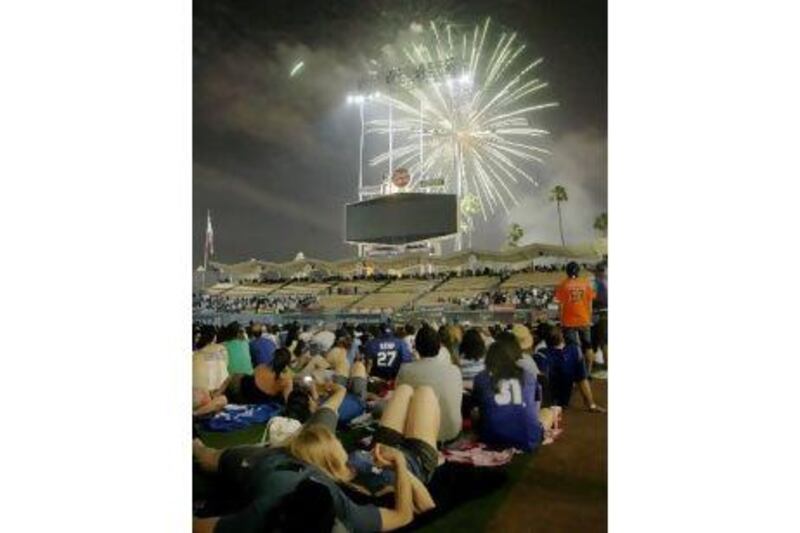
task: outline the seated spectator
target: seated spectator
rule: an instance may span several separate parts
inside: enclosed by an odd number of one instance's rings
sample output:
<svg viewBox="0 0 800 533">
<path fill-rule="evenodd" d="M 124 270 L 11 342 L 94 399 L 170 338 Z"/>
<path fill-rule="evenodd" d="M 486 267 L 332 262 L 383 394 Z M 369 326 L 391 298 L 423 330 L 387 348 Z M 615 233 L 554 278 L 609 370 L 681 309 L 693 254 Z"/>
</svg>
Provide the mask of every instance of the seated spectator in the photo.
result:
<svg viewBox="0 0 800 533">
<path fill-rule="evenodd" d="M 309 342 L 311 339 L 313 335 L 310 325 L 306 324 L 302 326 L 302 331 L 298 333 L 298 338 L 307 342 Z"/>
<path fill-rule="evenodd" d="M 585 405 L 591 411 L 604 412 L 604 409 L 595 404 L 589 383 L 584 359 L 581 355 L 579 348 L 576 344 L 566 344 L 561 328 L 557 326 L 551 326 L 545 339 L 547 347 L 535 355 L 542 368 L 542 372 L 546 375 L 549 386 L 549 394 L 554 405 L 565 407 L 569 406 L 574 384 L 578 384 Z"/>
<path fill-rule="evenodd" d="M 406 343 L 410 351 L 413 355 L 415 349 L 414 346 L 414 337 L 416 333 L 416 329 L 412 323 L 407 323 L 404 328 L 404 335 L 403 339 Z"/>
<path fill-rule="evenodd" d="M 413 358 L 405 342 L 394 335 L 391 327 L 382 323 L 379 335 L 368 342 L 364 349 L 367 359 L 367 370 L 370 375 L 386 380 L 395 380 L 402 364 L 412 362 Z"/>
<path fill-rule="evenodd" d="M 224 339 L 222 343 L 225 347 L 228 353 L 228 370 L 229 374 L 245 374 L 249 375 L 253 373 L 253 368 L 250 354 L 250 350 L 245 331 L 238 322 L 232 322 L 224 329 Z"/>
<path fill-rule="evenodd" d="M 487 444 L 505 448 L 512 447 L 531 452 L 543 442 L 546 430 L 552 429 L 556 417 L 551 409 L 540 409 L 537 399 L 538 385 L 534 376 L 520 367 L 517 363 L 521 355 L 519 347 L 516 343 L 506 342 L 496 342 L 490 348 L 486 357 L 486 369 L 475 378 L 473 392 L 479 411 L 479 434 L 481 441 Z"/>
<path fill-rule="evenodd" d="M 325 354 L 333 347 L 337 338 L 335 333 L 333 331 L 326 329 L 322 329 L 312 335 L 308 342 L 312 348 L 312 352 Z"/>
<path fill-rule="evenodd" d="M 206 392 L 213 398 L 224 393 L 229 383 L 228 362 L 228 354 L 226 348 L 221 344 L 217 343 L 217 332 L 215 326 L 205 325 L 200 328 L 200 334 L 197 344 L 198 348 L 192 355 L 193 381 L 193 389 Z"/>
<path fill-rule="evenodd" d="M 272 341 L 275 346 L 280 346 L 279 336 L 280 330 L 279 326 L 275 325 L 271 326 L 265 326 L 263 335 L 267 338 Z"/>
<path fill-rule="evenodd" d="M 289 347 L 292 355 L 292 359 L 290 366 L 293 372 L 298 373 L 308 364 L 312 357 L 308 344 L 304 341 L 296 340 L 298 341 L 294 341 L 293 346 Z"/>
<path fill-rule="evenodd" d="M 251 328 L 250 354 L 251 358 L 251 362 L 254 369 L 260 365 L 271 365 L 276 348 L 275 343 L 267 337 L 263 336 L 264 328 L 263 324 L 254 323 Z"/>
<path fill-rule="evenodd" d="M 332 497 L 335 516 L 345 530 L 359 532 L 387 531 L 399 528 L 411 522 L 414 510 L 414 490 L 410 473 L 415 468 L 424 477 L 430 464 L 424 445 L 429 445 L 436 425 L 431 421 L 436 411 L 430 409 L 421 396 L 408 417 L 417 423 L 400 426 L 409 428 L 408 435 L 393 441 L 399 448 L 392 448 L 377 438 L 373 454 L 376 465 L 394 470 L 395 508 L 355 505 L 343 491 L 341 485 L 349 485 L 358 475 L 348 465 L 348 455 L 335 435 L 337 416 L 335 401 L 322 406 L 289 441 L 286 446 L 270 449 L 259 446 L 243 446 L 222 450 L 206 447 L 198 438 L 193 445 L 193 455 L 202 469 L 208 472 L 219 472 L 224 479 L 237 480 L 241 486 L 233 489 L 249 489 L 238 513 L 221 517 L 194 519 L 194 531 L 211 533 L 269 531 L 273 526 L 274 510 L 284 503 L 287 496 L 297 490 L 303 481 L 310 479 L 324 486 Z M 391 440 L 391 430 L 396 426 L 389 425 L 384 433 Z M 397 401 L 404 399 L 409 394 L 403 393 Z M 335 398 L 343 396 L 340 391 Z"/>
<path fill-rule="evenodd" d="M 355 329 L 350 326 L 344 325 L 341 332 L 349 337 L 349 345 L 347 353 L 347 359 L 349 364 L 352 365 L 360 352 L 361 341 L 356 333 Z M 344 335 L 336 335 L 340 337 Z"/>
<path fill-rule="evenodd" d="M 293 385 L 293 375 L 289 367 L 291 360 L 291 354 L 287 348 L 281 348 L 276 351 L 271 364 L 261 364 L 255 367 L 253 375 L 234 375 L 235 381 L 233 389 L 237 391 L 242 403 L 255 404 L 276 402 L 283 403 L 292 391 Z"/>
<path fill-rule="evenodd" d="M 318 383 L 325 381 L 326 372 L 332 372 L 335 381 L 346 381 L 350 371 L 350 364 L 347 356 L 350 340 L 346 337 L 339 339 L 331 346 L 326 350 L 325 347 L 327 343 L 314 342 L 316 337 L 311 341 L 310 356 L 300 368 L 298 373 L 300 377 L 306 377 L 311 376 Z M 304 341 L 298 341 L 300 344 Z"/>
<path fill-rule="evenodd" d="M 463 389 L 461 372 L 458 367 L 452 364 L 449 359 L 444 359 L 437 357 L 441 347 L 438 333 L 428 325 L 424 325 L 417 333 L 415 339 L 415 346 L 420 356 L 420 360 L 409 363 L 402 366 L 397 376 L 397 385 L 406 384 L 413 387 L 428 386 L 432 388 L 439 402 L 441 417 L 438 437 L 438 441 L 448 441 L 457 437 L 460 432 L 462 424 L 461 409 Z"/>
<path fill-rule="evenodd" d="M 524 326 L 520 324 L 516 324 L 509 330 L 504 332 L 497 336 L 496 342 L 514 342 L 520 349 L 520 357 L 517 362 L 517 365 L 528 372 L 535 377 L 540 373 L 532 355 L 528 353 L 533 345 L 533 339 L 529 330 Z"/>
<path fill-rule="evenodd" d="M 455 325 L 442 325 L 438 331 L 440 339 L 441 345 L 447 349 L 450 355 L 450 360 L 454 365 L 458 366 L 459 362 L 459 348 L 462 338 L 462 331 L 460 327 Z"/>
<path fill-rule="evenodd" d="M 209 392 L 198 388 L 193 388 L 193 401 L 192 405 L 193 411 L 193 416 L 199 417 L 215 413 L 223 409 L 227 404 L 227 396 L 220 394 L 213 397 Z"/>
<path fill-rule="evenodd" d="M 339 420 L 346 423 L 365 412 L 366 408 L 367 376 L 365 367 L 362 362 L 358 361 L 351 366 L 349 377 L 345 375 L 334 375 L 332 381 L 326 382 L 329 386 L 335 384 L 344 388 L 346 394 L 338 405 Z M 304 422 L 316 411 L 319 399 L 315 380 L 307 375 L 296 380 L 296 384 L 288 398 L 284 416 Z"/>
<path fill-rule="evenodd" d="M 472 328 L 467 330 L 460 345 L 461 356 L 459 361 L 463 382 L 471 386 L 473 379 L 481 372 L 485 369 L 485 365 L 484 358 L 486 354 L 486 346 L 483 337 L 477 329 Z"/>
</svg>

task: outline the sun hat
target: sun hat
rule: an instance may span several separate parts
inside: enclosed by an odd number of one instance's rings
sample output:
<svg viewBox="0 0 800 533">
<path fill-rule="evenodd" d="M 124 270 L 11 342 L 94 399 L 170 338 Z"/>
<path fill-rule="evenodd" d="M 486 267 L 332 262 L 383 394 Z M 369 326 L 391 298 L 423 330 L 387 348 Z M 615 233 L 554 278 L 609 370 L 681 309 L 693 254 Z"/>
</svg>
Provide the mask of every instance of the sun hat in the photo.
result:
<svg viewBox="0 0 800 533">
<path fill-rule="evenodd" d="M 533 337 L 531 333 L 527 327 L 521 324 L 514 324 L 511 330 L 517 341 L 522 351 L 532 348 L 533 344 Z"/>
</svg>

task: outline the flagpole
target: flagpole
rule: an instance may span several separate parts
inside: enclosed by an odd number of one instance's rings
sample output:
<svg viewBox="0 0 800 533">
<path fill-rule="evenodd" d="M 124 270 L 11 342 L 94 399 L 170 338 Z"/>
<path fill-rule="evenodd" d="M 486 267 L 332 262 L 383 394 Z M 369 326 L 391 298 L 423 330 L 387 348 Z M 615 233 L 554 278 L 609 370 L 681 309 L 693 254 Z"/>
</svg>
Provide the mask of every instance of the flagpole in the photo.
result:
<svg viewBox="0 0 800 533">
<path fill-rule="evenodd" d="M 204 256 L 203 265 L 203 270 L 201 284 L 201 292 L 205 292 L 206 280 L 206 275 L 208 260 L 209 243 L 208 240 L 209 237 L 208 232 L 208 225 L 210 221 L 210 208 L 207 212 L 207 222 L 205 236 Z"/>
</svg>

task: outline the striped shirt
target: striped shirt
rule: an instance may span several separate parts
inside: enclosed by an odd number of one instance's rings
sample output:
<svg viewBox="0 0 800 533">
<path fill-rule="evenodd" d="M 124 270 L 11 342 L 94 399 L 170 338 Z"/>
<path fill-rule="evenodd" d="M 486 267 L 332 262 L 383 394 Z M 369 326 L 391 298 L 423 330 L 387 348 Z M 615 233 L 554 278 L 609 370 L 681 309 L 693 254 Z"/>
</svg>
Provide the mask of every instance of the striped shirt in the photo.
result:
<svg viewBox="0 0 800 533">
<path fill-rule="evenodd" d="M 485 364 L 484 359 L 476 360 L 472 360 L 461 358 L 460 365 L 463 381 L 472 381 L 476 375 L 483 371 L 485 368 Z"/>
</svg>

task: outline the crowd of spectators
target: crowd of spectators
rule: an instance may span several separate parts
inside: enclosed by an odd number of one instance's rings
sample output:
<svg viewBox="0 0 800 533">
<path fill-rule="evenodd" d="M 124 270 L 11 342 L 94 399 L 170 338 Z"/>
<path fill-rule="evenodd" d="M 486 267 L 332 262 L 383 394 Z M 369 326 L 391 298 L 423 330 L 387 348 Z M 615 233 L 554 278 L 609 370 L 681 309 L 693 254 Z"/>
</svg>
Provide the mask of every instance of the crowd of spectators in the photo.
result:
<svg viewBox="0 0 800 533">
<path fill-rule="evenodd" d="M 212 311 L 218 313 L 242 313 L 246 312 L 279 314 L 290 312 L 298 312 L 310 309 L 319 303 L 318 296 L 311 294 L 291 294 L 269 295 L 233 296 L 202 294 L 193 297 L 194 309 L 198 311 Z"/>
<path fill-rule="evenodd" d="M 443 294 L 435 301 L 445 305 L 452 305 L 471 310 L 486 310 L 494 306 L 512 306 L 517 309 L 546 309 L 554 300 L 554 290 L 550 288 L 525 287 L 508 290 L 500 290 L 484 291 L 476 295 L 461 295 L 455 296 Z"/>
<path fill-rule="evenodd" d="M 384 531 L 404 527 L 419 515 L 432 512 L 441 500 L 432 483 L 449 447 L 465 439 L 493 449 L 530 452 L 564 437 L 561 421 L 577 389 L 587 410 L 605 412 L 594 402 L 586 356 L 593 348 L 588 330 L 591 325 L 594 289 L 576 275 L 580 265 L 573 264 L 555 294 L 561 305 L 561 323 L 497 323 L 482 327 L 465 324 L 408 323 L 299 325 L 295 322 L 278 326 L 228 324 L 225 328 L 196 324 L 193 333 L 193 417 L 207 417 L 233 403 L 278 405 L 281 413 L 268 423 L 265 444 L 220 450 L 208 446 L 199 438 L 194 439 L 193 456 L 201 472 L 212 477 L 223 493 L 236 496 L 223 513 L 195 513 L 194 531 Z M 366 417 L 372 420 L 368 443 L 357 446 L 340 441 L 350 422 Z"/>
</svg>

